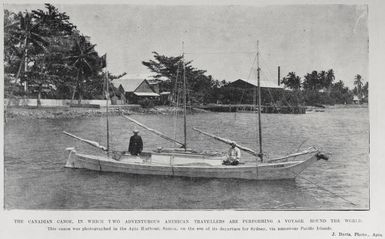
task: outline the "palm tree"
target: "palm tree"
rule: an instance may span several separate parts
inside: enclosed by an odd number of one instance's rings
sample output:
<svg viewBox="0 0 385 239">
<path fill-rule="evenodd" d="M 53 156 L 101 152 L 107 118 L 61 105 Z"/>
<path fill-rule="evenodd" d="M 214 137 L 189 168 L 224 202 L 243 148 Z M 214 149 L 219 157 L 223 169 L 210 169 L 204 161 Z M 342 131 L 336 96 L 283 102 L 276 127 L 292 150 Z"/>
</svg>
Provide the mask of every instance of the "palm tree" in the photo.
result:
<svg viewBox="0 0 385 239">
<path fill-rule="evenodd" d="M 363 84 L 361 75 L 357 74 L 355 77 L 354 85 L 356 85 L 358 96 L 361 101 L 362 95 L 362 88 Z"/>
<path fill-rule="evenodd" d="M 45 47 L 49 44 L 48 43 L 41 34 L 41 30 L 39 27 L 39 23 L 34 20 L 30 13 L 26 12 L 24 14 L 20 12 L 18 15 L 19 21 L 18 23 L 19 27 L 10 29 L 10 34 L 13 35 L 13 38 L 17 38 L 19 42 L 18 45 L 22 48 L 23 54 L 16 74 L 16 78 L 20 80 L 20 76 L 22 68 L 24 64 L 24 73 L 26 73 L 28 69 L 27 70 L 28 64 L 28 52 L 32 49 L 37 51 L 41 50 L 45 51 Z M 24 90 L 27 91 L 27 82 L 25 78 Z"/>
<path fill-rule="evenodd" d="M 368 86 L 368 82 L 367 82 L 363 85 L 362 90 L 362 92 L 363 98 L 367 100 L 368 96 L 368 90 L 369 90 Z"/>
<path fill-rule="evenodd" d="M 40 22 L 47 27 L 51 36 L 54 35 L 66 35 L 71 34 L 76 27 L 76 26 L 69 22 L 70 17 L 64 12 L 62 13 L 55 7 L 52 5 L 46 2 L 45 6 L 47 10 L 48 11 L 44 11 L 40 9 L 34 10 L 32 12 L 35 18 Z"/>
<path fill-rule="evenodd" d="M 335 79 L 334 71 L 333 69 L 329 69 L 326 74 L 326 85 L 329 90 L 330 88 L 331 87 L 333 82 Z"/>
<path fill-rule="evenodd" d="M 301 78 L 298 76 L 297 76 L 295 72 L 289 72 L 287 76 L 283 78 L 281 83 L 282 83 L 287 87 L 294 90 L 299 90 L 301 86 Z"/>
<path fill-rule="evenodd" d="M 318 81 L 319 87 L 320 89 L 324 89 L 328 88 L 326 86 L 326 73 L 323 69 L 322 71 L 318 73 Z"/>
<path fill-rule="evenodd" d="M 14 13 L 4 9 L 4 70 L 6 74 L 12 74 L 14 77 L 17 72 L 24 53 L 19 47 L 20 43 L 19 39 L 15 33 L 18 29 L 19 24 L 18 15 Z"/>
<path fill-rule="evenodd" d="M 50 60 L 49 54 L 39 54 L 35 59 L 35 64 L 31 67 L 32 69 L 27 73 L 29 80 L 34 87 L 37 91 L 37 107 L 41 106 L 41 97 L 43 89 L 44 88 L 50 88 L 50 90 L 52 90 L 52 86 L 55 81 L 58 77 L 58 76 L 54 74 L 53 75 L 51 70 L 53 62 L 51 61 Z"/>
<path fill-rule="evenodd" d="M 327 90 L 329 96 L 330 96 L 331 90 L 332 85 L 334 80 L 335 80 L 335 77 L 333 69 L 329 69 L 326 73 L 325 79 L 324 86 Z"/>
<path fill-rule="evenodd" d="M 309 73 L 304 76 L 303 87 L 306 90 L 317 91 L 321 88 L 320 84 L 319 75 L 317 71 L 312 71 L 312 73 Z"/>
<path fill-rule="evenodd" d="M 20 49 L 16 47 L 15 46 L 19 44 L 19 40 L 14 33 L 18 28 L 19 23 L 18 16 L 12 12 L 9 11 L 5 9 L 4 12 L 4 64 L 9 64 L 9 66 L 13 69 L 11 71 L 7 71 L 7 69 L 4 70 L 8 73 L 18 72 L 17 71 L 17 66 L 15 70 L 15 61 L 20 59 L 23 54 L 22 52 L 20 55 Z M 12 62 L 14 64 L 10 64 Z"/>
<path fill-rule="evenodd" d="M 84 36 L 76 36 L 70 55 L 67 59 L 69 60 L 71 65 L 77 69 L 76 84 L 72 97 L 71 101 L 74 99 L 76 91 L 78 94 L 78 104 L 82 103 L 81 102 L 82 96 L 82 92 L 84 80 L 96 70 L 96 64 L 99 58 L 97 53 L 94 49 L 96 45 L 88 42 Z"/>
</svg>

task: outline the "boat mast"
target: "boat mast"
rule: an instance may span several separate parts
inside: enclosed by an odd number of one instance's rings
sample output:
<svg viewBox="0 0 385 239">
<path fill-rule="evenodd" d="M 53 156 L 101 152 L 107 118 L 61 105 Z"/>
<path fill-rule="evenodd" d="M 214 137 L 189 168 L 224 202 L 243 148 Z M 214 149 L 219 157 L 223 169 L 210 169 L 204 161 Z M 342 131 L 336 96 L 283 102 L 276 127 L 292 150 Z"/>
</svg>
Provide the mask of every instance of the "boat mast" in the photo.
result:
<svg viewBox="0 0 385 239">
<path fill-rule="evenodd" d="M 184 107 L 184 148 L 186 152 L 187 146 L 187 139 L 186 120 L 187 102 L 186 85 L 186 78 L 185 69 L 184 52 L 184 43 L 182 40 L 182 55 L 183 73 L 183 89 Z"/>
<path fill-rule="evenodd" d="M 109 153 L 110 149 L 109 144 L 109 84 L 108 75 L 108 71 L 105 72 L 106 86 L 106 117 L 106 121 L 107 139 L 107 155 L 109 158 Z"/>
<path fill-rule="evenodd" d="M 262 137 L 261 118 L 261 94 L 260 79 L 260 75 L 259 56 L 259 39 L 257 42 L 257 70 L 258 92 L 258 119 L 259 137 L 259 156 L 261 159 L 262 162 L 263 160 L 262 141 Z"/>
</svg>

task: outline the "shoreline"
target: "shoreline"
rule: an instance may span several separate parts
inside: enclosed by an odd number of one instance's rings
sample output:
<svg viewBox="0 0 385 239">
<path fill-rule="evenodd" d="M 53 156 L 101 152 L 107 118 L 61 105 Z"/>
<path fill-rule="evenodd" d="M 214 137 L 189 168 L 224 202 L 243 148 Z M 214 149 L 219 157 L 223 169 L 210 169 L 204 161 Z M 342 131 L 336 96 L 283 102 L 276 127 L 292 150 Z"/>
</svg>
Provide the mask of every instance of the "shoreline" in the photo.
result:
<svg viewBox="0 0 385 239">
<path fill-rule="evenodd" d="M 71 119 L 82 118 L 105 117 L 107 113 L 105 107 L 97 108 L 83 108 L 61 107 L 39 107 L 41 108 L 33 107 L 7 107 L 4 113 L 5 121 L 14 120 L 41 119 Z M 127 115 L 144 114 L 151 114 L 170 115 L 175 113 L 175 107 L 167 106 L 159 106 L 152 108 L 130 107 L 123 107 L 111 107 L 109 110 L 109 115 L 114 116 L 123 114 Z M 359 108 L 368 108 L 368 104 L 361 105 L 343 105 L 325 106 L 325 110 L 331 109 L 332 110 L 344 109 Z M 188 113 L 208 113 L 211 112 L 197 108 L 188 108 Z M 306 108 L 310 111 L 316 107 L 309 106 Z M 178 108 L 177 111 L 182 112 L 183 108 Z"/>
<path fill-rule="evenodd" d="M 102 117 L 106 117 L 107 113 L 105 107 L 97 108 L 86 108 L 64 107 L 7 107 L 4 113 L 5 121 L 16 120 L 39 119 L 68 119 L 85 118 Z M 159 106 L 152 108 L 130 107 L 111 107 L 108 112 L 109 116 L 116 116 L 124 114 L 127 115 L 151 114 L 170 115 L 175 113 L 175 107 L 165 106 Z M 192 109 L 188 109 L 188 113 L 206 113 L 207 111 L 195 108 L 190 108 Z M 177 112 L 181 112 L 184 110 L 178 107 Z"/>
</svg>

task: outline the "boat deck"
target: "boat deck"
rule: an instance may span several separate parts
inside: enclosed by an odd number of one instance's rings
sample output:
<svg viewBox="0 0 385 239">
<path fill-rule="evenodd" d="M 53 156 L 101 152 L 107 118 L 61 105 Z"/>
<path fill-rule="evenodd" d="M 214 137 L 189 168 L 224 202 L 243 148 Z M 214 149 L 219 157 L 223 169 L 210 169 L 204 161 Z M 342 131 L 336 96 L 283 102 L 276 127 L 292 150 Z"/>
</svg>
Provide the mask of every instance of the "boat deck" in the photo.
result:
<svg viewBox="0 0 385 239">
<path fill-rule="evenodd" d="M 132 164 L 141 165 L 162 166 L 185 167 L 204 167 L 227 168 L 255 167 L 262 167 L 264 166 L 271 167 L 272 163 L 252 161 L 248 161 L 244 162 L 241 161 L 239 165 L 223 165 L 223 160 L 227 157 L 223 156 L 207 156 L 203 159 L 202 155 L 196 154 L 173 154 L 153 153 L 149 155 L 147 153 L 143 156 L 124 155 L 118 160 L 108 157 L 99 156 L 91 155 L 85 155 L 79 154 L 77 155 L 82 156 L 100 161 L 116 163 L 121 164 Z M 274 163 L 274 167 L 278 168 L 282 165 L 288 166 L 297 164 L 302 161 L 292 161 L 290 162 L 278 162 Z"/>
</svg>

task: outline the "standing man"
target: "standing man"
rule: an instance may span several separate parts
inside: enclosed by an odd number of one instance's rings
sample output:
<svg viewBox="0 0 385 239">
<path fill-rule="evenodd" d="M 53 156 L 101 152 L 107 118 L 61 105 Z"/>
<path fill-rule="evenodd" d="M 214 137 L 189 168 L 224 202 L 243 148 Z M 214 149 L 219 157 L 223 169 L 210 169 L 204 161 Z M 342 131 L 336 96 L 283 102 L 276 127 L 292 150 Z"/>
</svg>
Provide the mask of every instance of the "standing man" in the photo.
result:
<svg viewBox="0 0 385 239">
<path fill-rule="evenodd" d="M 143 142 L 141 136 L 138 135 L 139 131 L 135 129 L 136 130 L 133 130 L 134 135 L 130 137 L 129 147 L 128 150 L 131 155 L 138 155 L 142 152 L 143 148 Z"/>
<path fill-rule="evenodd" d="M 227 159 L 222 163 L 225 165 L 238 165 L 241 155 L 240 149 L 237 147 L 235 142 L 230 143 L 231 147 L 228 152 Z"/>
</svg>

